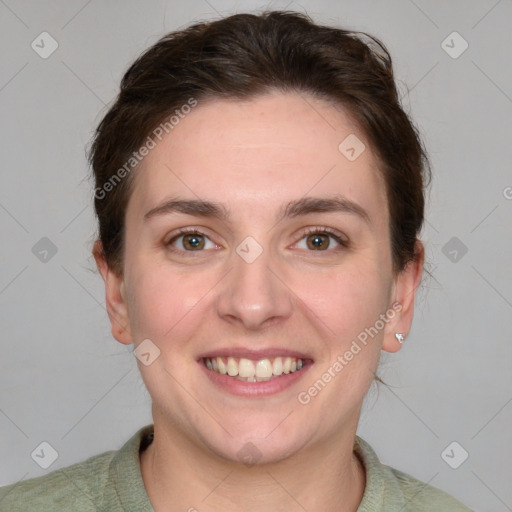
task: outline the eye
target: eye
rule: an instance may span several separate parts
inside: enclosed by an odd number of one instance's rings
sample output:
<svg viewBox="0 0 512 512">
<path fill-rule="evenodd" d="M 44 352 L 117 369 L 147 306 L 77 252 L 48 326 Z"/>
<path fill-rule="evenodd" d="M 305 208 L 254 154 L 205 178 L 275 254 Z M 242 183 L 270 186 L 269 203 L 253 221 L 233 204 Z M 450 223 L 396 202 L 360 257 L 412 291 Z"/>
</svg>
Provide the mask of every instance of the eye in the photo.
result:
<svg viewBox="0 0 512 512">
<path fill-rule="evenodd" d="M 172 251 L 183 252 L 201 252 L 206 249 L 214 249 L 220 246 L 211 241 L 207 235 L 195 228 L 182 228 L 164 244 L 170 247 Z M 339 233 L 329 228 L 318 227 L 308 228 L 297 245 L 297 248 L 315 251 L 324 252 L 332 248 L 331 240 L 334 240 L 338 247 L 348 248 L 349 242 Z M 305 246 L 300 246 L 303 240 L 305 241 Z"/>
<path fill-rule="evenodd" d="M 340 234 L 328 228 L 314 227 L 316 228 L 308 228 L 299 243 L 305 240 L 305 246 L 300 247 L 298 244 L 298 248 L 302 249 L 325 252 L 327 249 L 331 248 L 331 239 L 334 239 L 336 244 L 340 247 L 348 248 L 349 244 L 347 240 Z"/>
<path fill-rule="evenodd" d="M 172 250 L 181 251 L 200 252 L 204 249 L 213 249 L 217 247 L 205 234 L 198 230 L 193 228 L 182 229 L 165 244 L 166 246 L 170 246 Z M 209 242 L 210 246 L 207 246 Z"/>
</svg>

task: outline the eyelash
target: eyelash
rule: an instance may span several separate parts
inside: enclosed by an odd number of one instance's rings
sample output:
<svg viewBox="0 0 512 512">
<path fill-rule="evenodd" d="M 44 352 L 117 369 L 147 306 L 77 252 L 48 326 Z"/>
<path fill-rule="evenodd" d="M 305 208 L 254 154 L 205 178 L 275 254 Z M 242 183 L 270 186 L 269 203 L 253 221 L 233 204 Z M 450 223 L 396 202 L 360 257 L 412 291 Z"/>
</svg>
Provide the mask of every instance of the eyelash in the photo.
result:
<svg viewBox="0 0 512 512">
<path fill-rule="evenodd" d="M 341 247 L 345 249 L 349 248 L 349 242 L 343 238 L 335 231 L 330 228 L 324 227 L 311 227 L 306 229 L 299 241 L 308 236 L 317 234 L 328 235 L 334 239 Z M 171 245 L 182 236 L 189 234 L 199 235 L 210 239 L 206 234 L 195 228 L 182 228 L 168 241 L 164 244 L 173 252 L 185 253 L 204 252 L 204 250 L 194 251 L 189 251 L 175 248 Z M 341 248 L 336 248 L 334 249 L 321 250 L 315 251 L 311 250 L 308 252 L 331 252 Z"/>
</svg>

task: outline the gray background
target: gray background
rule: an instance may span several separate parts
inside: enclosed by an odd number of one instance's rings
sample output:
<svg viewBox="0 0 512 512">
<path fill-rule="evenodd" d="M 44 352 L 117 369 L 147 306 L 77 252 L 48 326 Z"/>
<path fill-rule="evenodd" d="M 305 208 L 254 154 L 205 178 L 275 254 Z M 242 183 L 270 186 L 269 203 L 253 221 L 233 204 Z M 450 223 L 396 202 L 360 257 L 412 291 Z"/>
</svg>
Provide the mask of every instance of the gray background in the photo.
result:
<svg viewBox="0 0 512 512">
<path fill-rule="evenodd" d="M 512 201 L 511 144 L 512 6 L 510 0 L 460 1 L 278 1 L 270 2 L 214 0 L 174 1 L 26 1 L 0 0 L 1 75 L 0 80 L 0 137 L 2 148 L 0 200 L 1 252 L 0 281 L 1 342 L 0 385 L 0 485 L 38 476 L 106 450 L 119 448 L 139 427 L 151 422 L 149 397 L 138 374 L 131 347 L 123 347 L 112 338 L 105 308 L 103 284 L 90 254 L 95 228 L 85 151 L 92 132 L 116 94 L 122 74 L 136 56 L 165 33 L 197 21 L 267 7 L 306 11 L 317 21 L 369 32 L 383 39 L 392 53 L 405 104 L 420 128 L 433 162 L 434 179 L 423 233 L 432 279 L 427 276 L 418 294 L 414 326 L 401 352 L 383 357 L 380 374 L 392 387 L 373 389 L 367 398 L 358 433 L 373 445 L 382 461 L 447 491 L 478 511 L 512 510 L 512 445 L 510 436 L 512 415 L 512 328 L 511 223 Z M 58 452 L 58 459 L 46 470 L 39 468 L 30 455 L 45 440 Z M 46 30 L 60 45 L 48 59 L 41 58 L 30 45 Z M 454 440 L 469 453 L 468 459 L 455 470 L 440 455 Z M 468 49 L 455 59 L 443 49 L 442 42 L 455 30 L 469 43 Z M 43 257 L 46 236 L 58 250 Z M 463 48 L 461 39 L 447 40 L 454 53 Z M 461 459 L 461 447 L 450 453 L 452 465 Z"/>
</svg>

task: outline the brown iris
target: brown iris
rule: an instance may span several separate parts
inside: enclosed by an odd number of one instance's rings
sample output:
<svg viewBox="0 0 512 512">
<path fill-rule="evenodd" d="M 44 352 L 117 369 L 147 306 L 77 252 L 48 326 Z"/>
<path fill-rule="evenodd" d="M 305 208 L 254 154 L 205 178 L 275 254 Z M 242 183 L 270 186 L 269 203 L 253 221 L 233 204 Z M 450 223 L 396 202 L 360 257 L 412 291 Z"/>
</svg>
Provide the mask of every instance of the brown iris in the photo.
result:
<svg viewBox="0 0 512 512">
<path fill-rule="evenodd" d="M 198 234 L 184 234 L 183 237 L 183 246 L 188 250 L 203 249 L 205 244 L 204 237 Z"/>
<path fill-rule="evenodd" d="M 308 248 L 315 250 L 320 250 L 329 248 L 329 236 L 324 234 L 320 234 L 312 234 L 307 237 L 307 242 Z"/>
</svg>

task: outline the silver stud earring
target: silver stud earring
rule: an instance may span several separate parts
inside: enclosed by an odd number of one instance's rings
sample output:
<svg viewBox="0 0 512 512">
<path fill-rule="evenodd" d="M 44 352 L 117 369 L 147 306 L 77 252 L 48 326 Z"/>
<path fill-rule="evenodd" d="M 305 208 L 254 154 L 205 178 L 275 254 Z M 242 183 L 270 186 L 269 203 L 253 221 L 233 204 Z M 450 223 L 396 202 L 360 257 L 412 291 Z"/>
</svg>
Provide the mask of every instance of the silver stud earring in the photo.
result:
<svg viewBox="0 0 512 512">
<path fill-rule="evenodd" d="M 403 344 L 404 340 L 405 339 L 403 334 L 401 333 L 395 333 L 395 336 L 397 340 L 400 344 Z"/>
</svg>

